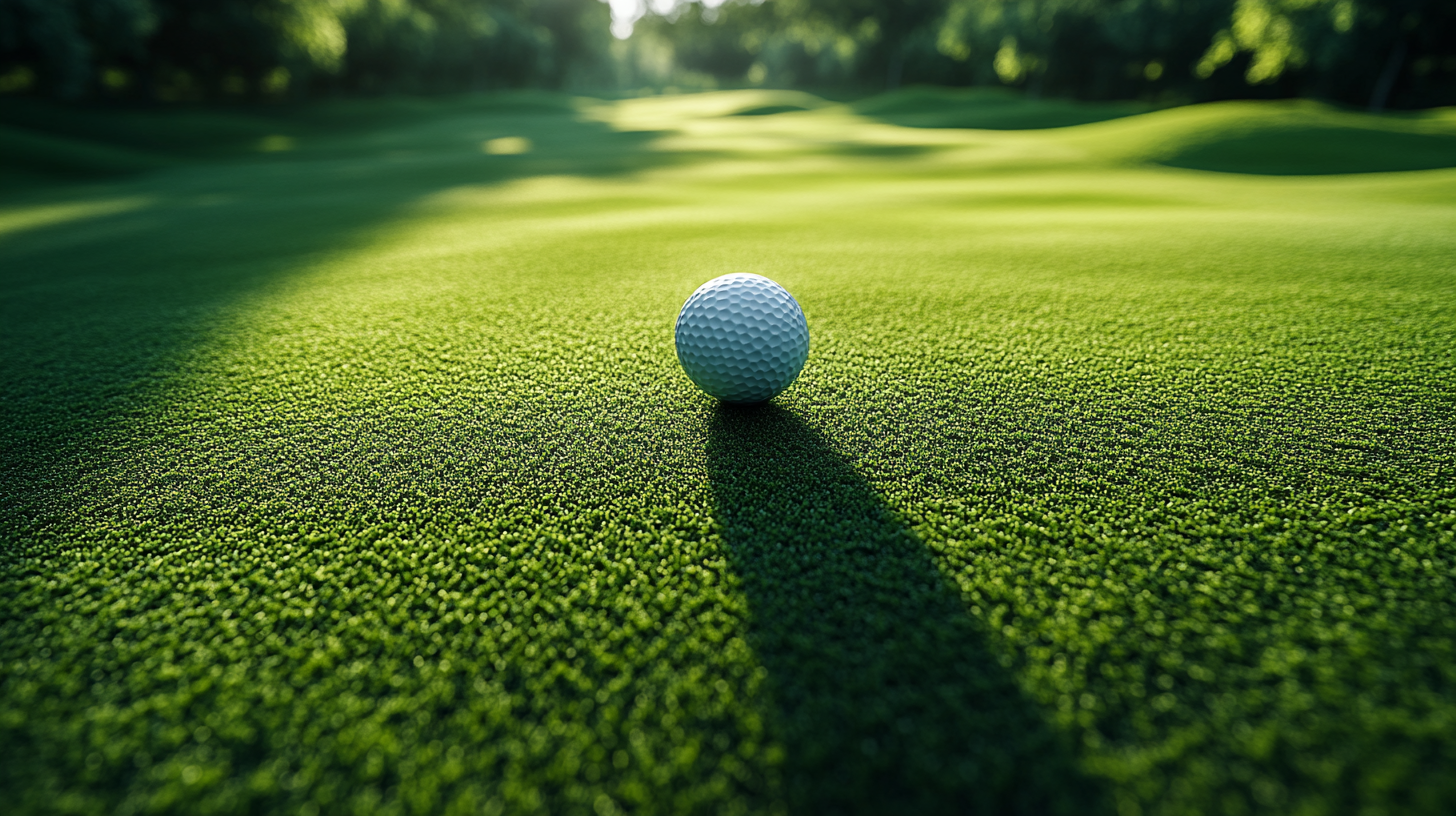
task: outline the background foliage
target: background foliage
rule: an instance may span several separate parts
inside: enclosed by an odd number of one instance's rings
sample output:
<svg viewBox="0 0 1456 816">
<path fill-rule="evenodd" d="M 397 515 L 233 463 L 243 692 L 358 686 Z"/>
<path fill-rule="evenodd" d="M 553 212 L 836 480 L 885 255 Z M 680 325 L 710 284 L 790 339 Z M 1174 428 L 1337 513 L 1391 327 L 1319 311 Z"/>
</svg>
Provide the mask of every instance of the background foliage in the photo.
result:
<svg viewBox="0 0 1456 816">
<path fill-rule="evenodd" d="M 647 16 L 638 26 L 640 34 L 671 47 L 676 63 L 719 81 L 826 87 L 850 83 L 876 89 L 908 83 L 963 85 L 999 83 L 1024 87 L 1029 93 L 1093 99 L 1148 98 L 1172 101 L 1311 95 L 1351 104 L 1416 107 L 1456 103 L 1456 4 L 1446 0 L 900 0 L 730 0 L 719 8 L 687 3 Z"/>
<path fill-rule="evenodd" d="M 608 9 L 595 0 L 0 0 L 0 91 L 30 91 L 61 97 L 152 97 L 164 100 L 248 98 L 347 93 L 424 92 L 530 86 L 559 87 L 576 83 L 606 59 Z"/>
<path fill-rule="evenodd" d="M 1456 102 L 1456 4 L 1449 0 L 659 0 L 615 3 L 619 14 L 639 18 L 632 40 L 612 48 L 607 5 L 599 0 L 0 0 L 0 93 L 28 92 L 61 97 L 136 97 L 174 100 L 476 90 L 506 87 L 776 86 L 876 90 L 908 83 L 1018 86 L 1030 93 L 1093 99 L 1144 98 L 1167 102 L 1306 95 L 1375 108 L 1432 106 Z"/>
</svg>

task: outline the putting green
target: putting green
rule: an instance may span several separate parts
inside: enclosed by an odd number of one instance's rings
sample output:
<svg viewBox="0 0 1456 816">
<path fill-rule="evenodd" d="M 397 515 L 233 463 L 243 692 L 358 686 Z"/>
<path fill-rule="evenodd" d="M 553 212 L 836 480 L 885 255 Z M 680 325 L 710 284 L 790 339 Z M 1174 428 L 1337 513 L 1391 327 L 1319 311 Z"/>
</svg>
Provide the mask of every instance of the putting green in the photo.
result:
<svg viewBox="0 0 1456 816">
<path fill-rule="evenodd" d="M 2 132 L 18 182 L 0 204 L 0 535 L 0 788 L 13 813 L 1118 813 L 1441 813 L 1456 805 L 1456 211 L 1456 113 L 1372 117 L 1294 103 L 1229 103 L 1148 113 L 1016 107 L 1013 121 L 1089 121 L 1076 127 L 1021 131 L 930 128 L 945 99 L 930 93 L 849 108 L 790 93 L 738 92 L 605 103 L 531 94 L 434 103 L 363 103 L 294 116 L 124 120 L 106 145 L 76 143 L 75 123 Z M 727 411 L 695 390 L 676 365 L 671 338 L 676 309 L 699 283 L 733 270 L 766 274 L 796 294 L 811 322 L 812 354 L 801 379 L 770 406 Z M 187 159 L 157 159 L 160 134 L 200 134 Z M 867 118 L 878 110 L 914 119 L 915 129 Z M 981 121 L 958 108 L 944 122 Z"/>
</svg>

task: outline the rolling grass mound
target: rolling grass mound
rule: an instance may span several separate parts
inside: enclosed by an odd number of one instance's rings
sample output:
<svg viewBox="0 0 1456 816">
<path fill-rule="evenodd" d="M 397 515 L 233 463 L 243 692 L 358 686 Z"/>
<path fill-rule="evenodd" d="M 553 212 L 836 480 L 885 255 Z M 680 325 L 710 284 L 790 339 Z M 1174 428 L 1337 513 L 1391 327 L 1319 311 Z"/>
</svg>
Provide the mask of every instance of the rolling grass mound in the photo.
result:
<svg viewBox="0 0 1456 816">
<path fill-rule="evenodd" d="M 673 107 L 678 110 L 699 110 L 705 115 L 742 116 L 770 116 L 786 113 L 796 113 L 833 107 L 832 103 L 808 93 L 785 90 L 738 90 L 694 95 L 698 101 L 690 106 L 678 105 Z"/>
<path fill-rule="evenodd" d="M 0 739 L 0 799 L 13 814 L 966 814 L 1448 814 L 1456 799 L 1456 366 L 1456 169 L 1299 176 L 1169 167 L 1174 158 L 1237 138 L 1262 161 L 1294 155 L 1278 128 L 1340 128 L 1440 138 L 1450 113 L 1378 118 L 1285 104 L 1199 106 L 1062 129 L 1011 131 L 910 128 L 776 91 L 603 101 L 551 96 L 367 103 L 263 117 L 155 172 L 0 188 Z M 742 270 L 768 275 L 794 293 L 810 321 L 811 357 L 799 381 L 769 405 L 729 410 L 698 392 L 676 364 L 671 326 L 684 299 L 709 278 Z M 814 108 L 803 114 L 730 116 L 775 104 Z M 176 120 L 134 114 L 136 130 L 161 133 Z M 297 140 L 270 153 L 249 140 L 273 135 Z"/>
<path fill-rule="evenodd" d="M 1229 102 L 1172 109 L 1087 129 L 1086 138 L 1108 154 L 1117 153 L 1174 167 L 1230 173 L 1270 175 L 1316 175 L 1407 171 L 1456 167 L 1456 119 L 1448 109 L 1412 115 L 1375 115 L 1342 111 L 1313 102 Z"/>
<path fill-rule="evenodd" d="M 737 116 L 758 116 L 773 115 L 782 113 L 799 112 L 805 111 L 810 109 L 799 105 L 789 104 L 773 105 L 757 106 L 734 112 L 732 115 Z"/>
<path fill-rule="evenodd" d="M 1273 127 L 1240 129 L 1218 135 L 1210 134 L 1165 156 L 1161 163 L 1171 166 L 1205 170 L 1272 175 L 1311 175 L 1422 170 L 1456 166 L 1456 134 L 1433 134 L 1395 130 L 1378 127 L 1298 126 L 1278 125 Z"/>
<path fill-rule="evenodd" d="M 859 114 L 904 127 L 931 128 L 969 128 L 999 130 L 1018 130 L 1068 127 L 1134 115 L 1148 110 L 1148 106 L 1136 102 L 1086 103 L 1063 100 L 1043 100 L 1031 99 L 1010 90 L 982 88 L 960 89 L 913 87 L 883 94 L 850 104 L 851 109 Z"/>
</svg>

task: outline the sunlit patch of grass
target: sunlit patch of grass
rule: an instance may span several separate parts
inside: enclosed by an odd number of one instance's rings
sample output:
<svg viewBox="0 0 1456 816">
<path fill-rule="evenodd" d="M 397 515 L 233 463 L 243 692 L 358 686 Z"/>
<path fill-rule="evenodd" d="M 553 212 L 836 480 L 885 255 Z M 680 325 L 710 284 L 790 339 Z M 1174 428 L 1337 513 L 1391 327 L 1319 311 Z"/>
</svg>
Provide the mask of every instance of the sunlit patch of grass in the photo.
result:
<svg viewBox="0 0 1456 816">
<path fill-rule="evenodd" d="M 481 143 L 482 151 L 490 155 L 520 155 L 530 152 L 532 145 L 530 138 L 517 137 L 501 137 L 487 140 Z"/>
<path fill-rule="evenodd" d="M 152 202 L 146 195 L 112 199 L 92 199 L 53 204 L 26 206 L 0 209 L 0 238 L 30 230 L 56 226 L 70 222 L 124 213 L 146 207 Z"/>
</svg>

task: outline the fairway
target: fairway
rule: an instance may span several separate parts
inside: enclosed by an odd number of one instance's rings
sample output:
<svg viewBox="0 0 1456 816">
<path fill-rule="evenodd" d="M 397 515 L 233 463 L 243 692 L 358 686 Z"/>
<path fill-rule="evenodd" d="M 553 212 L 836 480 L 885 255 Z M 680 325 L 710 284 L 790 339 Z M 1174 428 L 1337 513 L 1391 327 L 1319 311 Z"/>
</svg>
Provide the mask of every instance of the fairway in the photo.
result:
<svg viewBox="0 0 1456 816">
<path fill-rule="evenodd" d="M 436 101 L 333 103 L 308 114 L 117 114 L 112 127 L 0 128 L 0 451 L 0 795 L 10 813 L 327 814 L 1440 814 L 1456 806 L 1456 109 L 1377 117 L 1304 102 L 1232 102 L 1153 111 L 912 90 L 847 106 L 792 92 L 748 91 L 601 101 L 527 92 Z M 672 347 L 676 312 L 699 284 L 732 271 L 761 274 L 787 287 L 807 314 L 811 354 L 798 382 L 766 406 L 722 407 L 686 379 Z"/>
</svg>

